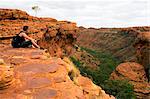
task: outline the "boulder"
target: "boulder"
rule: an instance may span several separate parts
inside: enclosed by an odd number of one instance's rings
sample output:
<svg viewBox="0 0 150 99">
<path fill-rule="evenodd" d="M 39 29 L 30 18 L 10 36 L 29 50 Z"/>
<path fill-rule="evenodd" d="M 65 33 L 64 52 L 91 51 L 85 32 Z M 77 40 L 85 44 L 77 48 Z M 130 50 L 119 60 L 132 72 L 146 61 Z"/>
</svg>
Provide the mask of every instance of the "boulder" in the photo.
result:
<svg viewBox="0 0 150 99">
<path fill-rule="evenodd" d="M 14 75 L 13 68 L 10 66 L 5 64 L 3 59 L 0 59 L 1 60 L 0 69 L 0 90 L 7 89 L 8 88 L 13 84 L 14 80 Z"/>
<path fill-rule="evenodd" d="M 134 87 L 135 94 L 137 95 L 137 98 L 144 98 L 149 97 L 150 93 L 150 83 L 146 82 L 149 80 L 147 80 L 145 71 L 143 66 L 137 63 L 133 62 L 125 62 L 127 63 L 123 63 L 118 66 L 117 66 L 116 70 L 112 73 L 110 79 L 115 80 L 128 80 L 130 84 L 132 84 Z"/>
</svg>

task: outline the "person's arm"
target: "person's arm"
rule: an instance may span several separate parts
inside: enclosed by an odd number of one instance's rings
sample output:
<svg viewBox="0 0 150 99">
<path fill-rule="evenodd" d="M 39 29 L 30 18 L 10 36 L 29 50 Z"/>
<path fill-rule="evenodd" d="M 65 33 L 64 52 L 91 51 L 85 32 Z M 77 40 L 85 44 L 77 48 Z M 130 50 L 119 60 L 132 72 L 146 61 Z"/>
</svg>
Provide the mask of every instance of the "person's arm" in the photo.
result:
<svg viewBox="0 0 150 99">
<path fill-rule="evenodd" d="M 32 44 L 37 48 L 40 48 L 39 44 L 38 46 L 37 44 L 34 39 L 33 39 L 27 35 L 25 34 L 27 33 L 21 33 L 20 36 L 22 36 L 27 39 L 30 40 L 31 40 Z"/>
<path fill-rule="evenodd" d="M 32 38 L 27 35 L 25 34 L 27 33 L 20 33 L 19 36 L 23 37 L 29 40 L 32 40 Z"/>
</svg>

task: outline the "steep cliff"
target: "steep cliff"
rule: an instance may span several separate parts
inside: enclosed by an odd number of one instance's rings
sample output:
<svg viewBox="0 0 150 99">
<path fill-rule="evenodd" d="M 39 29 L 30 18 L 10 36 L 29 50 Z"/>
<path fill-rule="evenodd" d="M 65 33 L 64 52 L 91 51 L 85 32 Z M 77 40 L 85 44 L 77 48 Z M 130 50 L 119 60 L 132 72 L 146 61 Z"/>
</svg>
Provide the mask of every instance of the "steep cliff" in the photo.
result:
<svg viewBox="0 0 150 99">
<path fill-rule="evenodd" d="M 143 65 L 146 73 L 146 75 L 148 79 L 149 82 L 150 80 L 150 32 L 140 32 L 137 38 L 138 38 L 134 46 L 136 49 L 136 54 L 138 61 L 136 61 Z"/>
</svg>

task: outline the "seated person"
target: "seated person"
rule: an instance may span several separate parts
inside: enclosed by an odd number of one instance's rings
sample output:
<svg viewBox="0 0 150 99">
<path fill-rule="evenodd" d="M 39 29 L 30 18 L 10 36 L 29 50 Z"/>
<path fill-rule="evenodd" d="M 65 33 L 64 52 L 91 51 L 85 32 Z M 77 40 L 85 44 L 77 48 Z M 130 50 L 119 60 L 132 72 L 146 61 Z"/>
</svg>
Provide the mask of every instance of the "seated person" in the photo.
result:
<svg viewBox="0 0 150 99">
<path fill-rule="evenodd" d="M 31 47 L 40 48 L 40 46 L 36 43 L 34 39 L 33 39 L 26 34 L 28 34 L 27 30 L 28 32 L 28 26 L 24 26 L 23 29 L 24 30 L 20 32 L 20 33 L 13 37 L 12 42 L 11 43 L 14 48 L 26 48 Z"/>
</svg>

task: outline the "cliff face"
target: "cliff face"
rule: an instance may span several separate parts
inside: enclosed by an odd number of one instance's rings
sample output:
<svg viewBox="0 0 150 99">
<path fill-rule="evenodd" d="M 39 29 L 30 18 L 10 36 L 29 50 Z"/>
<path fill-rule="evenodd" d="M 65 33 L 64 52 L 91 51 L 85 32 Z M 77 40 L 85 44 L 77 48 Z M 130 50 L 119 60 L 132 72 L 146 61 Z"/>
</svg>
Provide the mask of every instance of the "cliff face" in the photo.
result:
<svg viewBox="0 0 150 99">
<path fill-rule="evenodd" d="M 51 54 L 54 56 L 61 57 L 65 55 L 68 56 L 72 54 L 74 44 L 76 40 L 77 28 L 75 23 L 73 23 L 62 21 L 63 22 L 59 22 L 59 25 L 50 27 L 40 40 L 38 43 L 41 47 L 48 49 L 48 50 L 50 53 Z"/>
<path fill-rule="evenodd" d="M 148 83 L 150 80 L 150 32 L 141 32 L 140 34 L 139 32 L 138 39 L 135 44 L 134 47 L 135 45 L 136 51 L 136 55 L 139 63 L 143 65 L 146 73 L 147 79 L 148 77 Z"/>
<path fill-rule="evenodd" d="M 107 52 L 112 54 L 116 57 L 122 61 L 137 61 L 138 56 L 136 56 L 136 52 L 137 52 L 136 48 L 134 46 L 137 41 L 137 39 L 140 40 L 139 35 L 139 33 L 141 33 L 145 31 L 147 32 L 150 31 L 150 27 L 144 27 L 126 28 L 103 28 L 97 29 L 91 28 L 87 29 L 82 27 L 80 27 L 80 31 L 79 36 L 77 41 L 79 45 L 85 47 L 97 50 L 98 51 Z"/>
<path fill-rule="evenodd" d="M 70 55 L 72 51 L 72 47 L 74 43 L 76 40 L 76 35 L 78 31 L 78 28 L 76 27 L 76 23 L 74 23 L 66 21 L 57 21 L 56 19 L 50 18 L 39 18 L 30 16 L 25 12 L 18 10 L 4 9 L 0 9 L 0 42 L 6 44 L 10 44 L 11 38 L 15 35 L 19 33 L 22 29 L 22 27 L 26 25 L 29 26 L 29 32 L 28 30 L 29 36 L 30 36 L 37 40 L 38 40 L 39 45 L 44 48 L 47 48 L 51 55 L 54 56 L 61 57 L 65 55 Z"/>
</svg>

